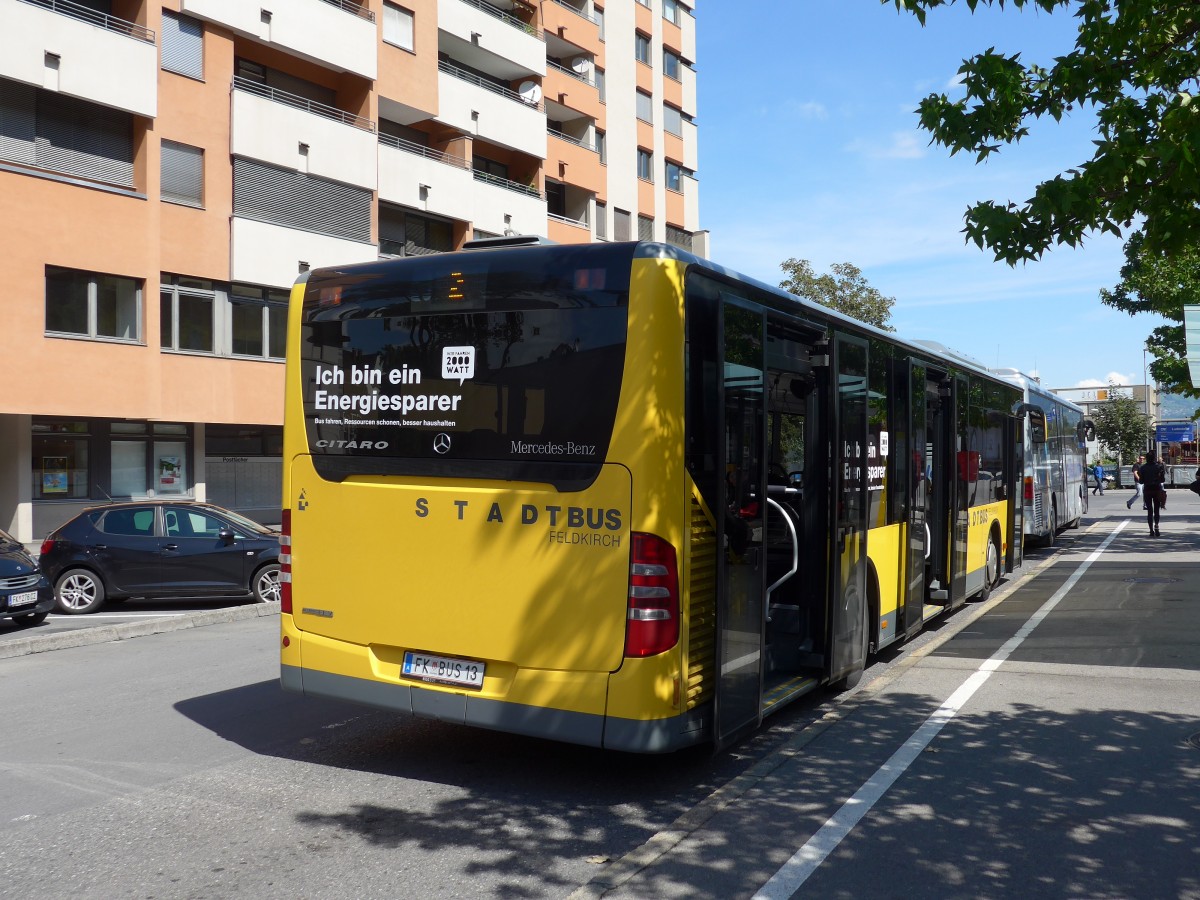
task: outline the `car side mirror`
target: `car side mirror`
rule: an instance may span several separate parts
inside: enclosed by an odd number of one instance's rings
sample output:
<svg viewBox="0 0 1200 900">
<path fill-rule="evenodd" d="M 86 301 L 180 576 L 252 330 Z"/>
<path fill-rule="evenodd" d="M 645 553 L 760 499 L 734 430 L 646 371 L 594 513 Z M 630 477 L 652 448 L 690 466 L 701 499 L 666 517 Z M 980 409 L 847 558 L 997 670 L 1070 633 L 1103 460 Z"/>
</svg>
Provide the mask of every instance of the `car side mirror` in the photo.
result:
<svg viewBox="0 0 1200 900">
<path fill-rule="evenodd" d="M 231 544 L 235 539 L 236 535 L 230 528 L 221 528 L 218 532 L 218 537 L 224 544 Z"/>
</svg>

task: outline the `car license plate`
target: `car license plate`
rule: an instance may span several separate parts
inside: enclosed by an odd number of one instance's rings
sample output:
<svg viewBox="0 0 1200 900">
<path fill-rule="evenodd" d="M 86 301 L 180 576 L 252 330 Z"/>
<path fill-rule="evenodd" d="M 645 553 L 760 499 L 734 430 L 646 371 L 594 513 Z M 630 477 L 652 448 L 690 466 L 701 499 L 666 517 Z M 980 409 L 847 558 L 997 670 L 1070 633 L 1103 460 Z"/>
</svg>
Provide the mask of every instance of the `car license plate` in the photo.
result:
<svg viewBox="0 0 1200 900">
<path fill-rule="evenodd" d="M 11 608 L 37 603 L 38 593 L 35 591 L 11 594 L 8 599 L 8 607 Z"/>
<path fill-rule="evenodd" d="M 403 676 L 429 682 L 457 685 L 477 689 L 482 689 L 485 669 L 485 664 L 478 661 L 443 657 L 415 652 L 405 652 L 401 673 Z"/>
</svg>

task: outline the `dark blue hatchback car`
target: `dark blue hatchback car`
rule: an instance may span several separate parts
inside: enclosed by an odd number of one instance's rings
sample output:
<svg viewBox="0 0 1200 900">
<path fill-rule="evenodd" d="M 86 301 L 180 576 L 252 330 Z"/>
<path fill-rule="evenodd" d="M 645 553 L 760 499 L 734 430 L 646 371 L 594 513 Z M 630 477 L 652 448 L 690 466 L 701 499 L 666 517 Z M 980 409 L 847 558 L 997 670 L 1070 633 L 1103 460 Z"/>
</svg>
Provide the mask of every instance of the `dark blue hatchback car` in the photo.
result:
<svg viewBox="0 0 1200 900">
<path fill-rule="evenodd" d="M 22 625 L 36 625 L 44 621 L 55 602 L 53 590 L 49 582 L 40 572 L 37 564 L 20 543 L 4 531 L 0 529 L 0 619 L 9 618 Z"/>
<path fill-rule="evenodd" d="M 279 534 L 230 510 L 199 502 L 151 500 L 113 503 L 87 509 L 50 534 L 41 546 L 40 568 L 54 589 L 59 611 L 68 614 L 90 613 L 108 602 L 134 597 L 160 599 L 179 597 L 249 596 L 260 602 L 279 600 Z"/>
</svg>

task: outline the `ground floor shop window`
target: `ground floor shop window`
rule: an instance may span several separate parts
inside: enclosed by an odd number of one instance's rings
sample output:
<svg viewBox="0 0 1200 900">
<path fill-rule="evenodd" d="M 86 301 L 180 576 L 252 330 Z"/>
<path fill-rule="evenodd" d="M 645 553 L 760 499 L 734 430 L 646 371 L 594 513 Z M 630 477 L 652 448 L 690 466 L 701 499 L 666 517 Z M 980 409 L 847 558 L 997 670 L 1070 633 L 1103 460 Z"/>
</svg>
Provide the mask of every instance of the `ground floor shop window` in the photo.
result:
<svg viewBox="0 0 1200 900">
<path fill-rule="evenodd" d="M 32 446 L 33 499 L 79 499 L 89 497 L 89 480 L 90 436 L 88 423 L 84 421 L 35 422 Z"/>
</svg>

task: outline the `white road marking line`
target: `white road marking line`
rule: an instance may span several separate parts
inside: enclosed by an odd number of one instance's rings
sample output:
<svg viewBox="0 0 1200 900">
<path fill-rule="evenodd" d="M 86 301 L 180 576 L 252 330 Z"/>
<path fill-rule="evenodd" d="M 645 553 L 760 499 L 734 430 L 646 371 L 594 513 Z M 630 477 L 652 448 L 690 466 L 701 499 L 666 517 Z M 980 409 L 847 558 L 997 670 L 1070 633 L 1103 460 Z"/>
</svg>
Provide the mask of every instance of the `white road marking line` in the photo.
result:
<svg viewBox="0 0 1200 900">
<path fill-rule="evenodd" d="M 1091 553 L 1055 594 L 1050 597 L 1002 647 L 979 667 L 951 696 L 797 852 L 754 894 L 754 900 L 785 900 L 793 895 L 905 771 L 948 722 L 952 720 L 970 698 L 1053 610 L 1077 583 L 1090 566 L 1099 558 L 1130 520 L 1122 520 L 1096 550 Z"/>
</svg>

